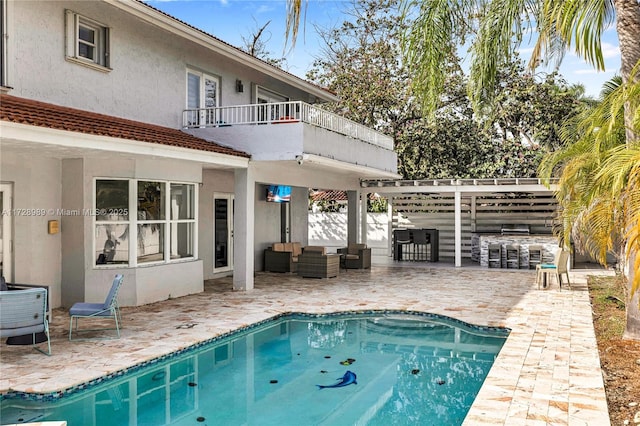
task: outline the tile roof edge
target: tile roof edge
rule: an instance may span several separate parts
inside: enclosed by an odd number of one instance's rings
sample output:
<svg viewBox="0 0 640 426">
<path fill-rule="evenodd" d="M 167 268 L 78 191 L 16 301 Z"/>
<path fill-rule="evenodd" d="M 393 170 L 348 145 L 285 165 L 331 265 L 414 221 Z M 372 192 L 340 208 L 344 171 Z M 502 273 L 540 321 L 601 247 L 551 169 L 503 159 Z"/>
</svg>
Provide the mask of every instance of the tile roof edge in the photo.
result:
<svg viewBox="0 0 640 426">
<path fill-rule="evenodd" d="M 0 120 L 14 123 L 67 131 L 78 133 L 132 140 L 166 146 L 176 146 L 203 152 L 212 152 L 223 155 L 250 158 L 250 154 L 206 139 L 195 136 L 178 129 L 109 115 L 45 102 L 37 100 L 0 93 Z M 30 107 L 69 116 L 73 115 L 76 123 L 78 117 L 87 120 L 91 118 L 97 120 L 115 123 L 119 129 L 124 128 L 130 130 L 125 135 L 107 132 L 83 131 L 79 128 L 70 129 L 71 126 L 55 122 L 56 117 L 49 115 L 45 117 L 40 116 L 38 120 L 19 120 L 10 116 L 12 111 L 18 110 L 21 117 L 32 116 L 33 112 L 27 111 Z M 148 132 L 152 136 L 143 139 L 133 136 L 131 130 L 135 130 L 139 133 Z M 174 143 L 159 142 L 165 140 L 168 135 L 174 139 Z M 206 147 L 216 149 L 207 149 L 199 148 L 194 145 L 202 145 Z M 189 147 L 189 143 L 196 144 Z"/>
</svg>

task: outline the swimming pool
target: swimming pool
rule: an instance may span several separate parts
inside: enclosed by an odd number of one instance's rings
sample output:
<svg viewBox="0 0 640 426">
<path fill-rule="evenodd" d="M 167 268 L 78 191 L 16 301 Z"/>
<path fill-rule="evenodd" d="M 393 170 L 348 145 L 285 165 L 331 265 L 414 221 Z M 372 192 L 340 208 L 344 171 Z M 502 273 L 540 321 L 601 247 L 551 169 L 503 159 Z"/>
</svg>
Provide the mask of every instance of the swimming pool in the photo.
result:
<svg viewBox="0 0 640 426">
<path fill-rule="evenodd" d="M 382 311 L 325 315 L 287 314 L 244 329 L 101 380 L 53 395 L 8 394 L 0 403 L 0 418 L 3 424 L 39 421 L 66 420 L 69 425 L 184 425 L 191 424 L 226 425 L 250 424 L 265 425 L 400 425 L 431 424 L 454 425 L 462 422 L 508 334 L 506 329 L 473 326 L 445 317 L 425 313 Z"/>
</svg>

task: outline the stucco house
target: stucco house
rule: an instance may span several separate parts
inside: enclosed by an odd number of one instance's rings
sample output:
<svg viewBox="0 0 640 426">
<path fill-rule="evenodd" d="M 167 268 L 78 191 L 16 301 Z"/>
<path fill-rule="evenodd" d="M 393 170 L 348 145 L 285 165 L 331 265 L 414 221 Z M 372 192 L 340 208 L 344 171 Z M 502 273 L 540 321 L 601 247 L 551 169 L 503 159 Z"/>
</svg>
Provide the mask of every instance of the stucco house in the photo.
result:
<svg viewBox="0 0 640 426">
<path fill-rule="evenodd" d="M 0 126 L 1 273 L 11 282 L 49 285 L 52 307 L 68 306 L 78 301 L 102 301 L 115 272 L 126 276 L 119 300 L 123 306 L 134 306 L 203 291 L 203 280 L 232 273 L 235 290 L 253 289 L 254 271 L 261 271 L 263 250 L 275 241 L 307 241 L 309 187 L 347 191 L 349 202 L 349 241 L 359 241 L 362 226 L 360 197 L 361 179 L 396 179 L 396 159 L 391 138 L 316 107 L 320 103 L 337 99 L 332 93 L 247 54 L 221 40 L 136 0 L 66 1 L 37 2 L 0 0 L 1 15 Z M 291 200 L 287 203 L 267 202 L 268 186 L 291 186 Z"/>
</svg>

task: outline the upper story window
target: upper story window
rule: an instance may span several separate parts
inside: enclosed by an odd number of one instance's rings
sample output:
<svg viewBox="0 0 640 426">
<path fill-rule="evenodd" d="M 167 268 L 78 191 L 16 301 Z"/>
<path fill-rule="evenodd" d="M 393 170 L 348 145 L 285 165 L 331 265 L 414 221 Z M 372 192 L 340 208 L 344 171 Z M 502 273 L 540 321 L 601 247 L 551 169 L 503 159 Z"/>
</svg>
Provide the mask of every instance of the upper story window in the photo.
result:
<svg viewBox="0 0 640 426">
<path fill-rule="evenodd" d="M 67 59 L 104 70 L 109 70 L 109 27 L 92 20 L 84 17 L 74 12 L 67 10 L 66 15 L 67 47 L 66 55 Z"/>
<path fill-rule="evenodd" d="M 210 108 L 214 108 L 219 106 L 220 92 L 220 78 L 209 74 L 193 70 L 187 70 L 187 103 L 186 107 L 189 111 L 189 125 L 199 125 L 214 124 L 219 121 L 216 117 L 216 110 L 207 111 L 203 109 Z"/>
</svg>

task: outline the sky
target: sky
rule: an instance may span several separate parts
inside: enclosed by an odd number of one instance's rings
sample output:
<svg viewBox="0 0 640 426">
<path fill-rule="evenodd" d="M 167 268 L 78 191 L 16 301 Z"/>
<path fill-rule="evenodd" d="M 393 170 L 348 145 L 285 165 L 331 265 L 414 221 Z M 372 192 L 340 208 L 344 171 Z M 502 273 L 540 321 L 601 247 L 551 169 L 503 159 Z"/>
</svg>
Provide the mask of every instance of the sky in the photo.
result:
<svg viewBox="0 0 640 426">
<path fill-rule="evenodd" d="M 287 61 L 284 67 L 287 71 L 302 78 L 311 67 L 315 57 L 321 56 L 323 41 L 319 38 L 316 27 L 328 29 L 338 26 L 348 17 L 346 13 L 352 4 L 351 0 L 338 1 L 334 0 L 303 0 L 303 18 L 300 24 L 299 36 L 293 49 L 288 49 L 290 43 L 285 47 L 286 0 L 146 0 L 148 4 L 196 27 L 232 45 L 239 47 L 244 46 L 243 37 L 248 38 L 266 23 L 270 21 L 266 29 L 267 49 L 272 57 L 286 56 Z M 591 66 L 572 52 L 567 52 L 560 68 L 560 73 L 571 84 L 584 84 L 587 95 L 597 97 L 604 83 L 615 75 L 620 65 L 620 52 L 615 28 L 611 28 L 604 33 L 602 45 L 606 71 L 598 72 Z M 521 47 L 521 57 L 526 59 L 532 51 L 526 44 Z M 552 70 L 543 68 L 538 71 L 547 72 Z"/>
</svg>

